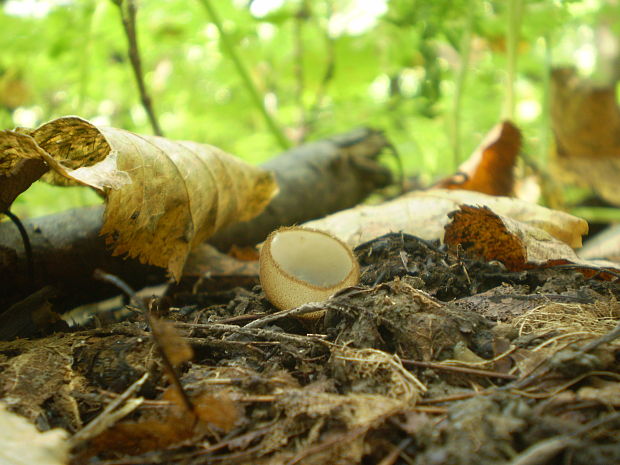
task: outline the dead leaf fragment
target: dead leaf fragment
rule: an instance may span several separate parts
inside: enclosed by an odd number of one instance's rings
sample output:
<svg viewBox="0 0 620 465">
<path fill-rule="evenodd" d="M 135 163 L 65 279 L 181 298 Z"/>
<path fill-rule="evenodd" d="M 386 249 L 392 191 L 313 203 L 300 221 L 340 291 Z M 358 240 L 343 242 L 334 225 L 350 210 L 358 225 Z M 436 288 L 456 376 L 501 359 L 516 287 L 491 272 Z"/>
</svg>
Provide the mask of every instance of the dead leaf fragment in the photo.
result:
<svg viewBox="0 0 620 465">
<path fill-rule="evenodd" d="M 526 251 L 521 241 L 509 231 L 503 221 L 487 207 L 480 208 L 464 205 L 460 209 L 448 215 L 453 221 L 446 228 L 444 239 L 445 243 L 452 247 L 460 246 L 468 255 L 488 261 L 498 260 L 505 264 L 509 270 L 521 270 L 527 261 Z"/>
<path fill-rule="evenodd" d="M 607 86 L 600 86 L 579 78 L 574 68 L 560 68 L 552 71 L 550 109 L 552 126 L 556 142 L 556 156 L 554 162 L 558 177 L 566 181 L 591 188 L 607 201 L 620 206 L 620 194 L 617 186 L 620 175 L 620 109 L 617 104 L 615 83 Z"/>
<path fill-rule="evenodd" d="M 260 212 L 278 191 L 272 174 L 247 164 L 213 146 L 189 142 L 179 142 L 153 136 L 143 136 L 119 129 L 95 126 L 79 117 L 64 117 L 52 121 L 34 130 L 4 131 L 0 133 L 0 176 L 13 176 L 17 166 L 25 159 L 43 160 L 52 170 L 44 177 L 51 182 L 59 184 L 83 184 L 105 192 L 107 203 L 102 230 L 107 242 L 113 246 L 115 255 L 124 254 L 139 258 L 142 262 L 167 268 L 174 278 L 179 279 L 189 251 L 223 227 L 235 222 L 249 220 Z M 35 175 L 30 175 L 18 188 L 24 190 Z M 11 203 L 18 193 L 6 197 L 5 203 Z"/>
<path fill-rule="evenodd" d="M 182 363 L 193 359 L 193 351 L 191 347 L 175 328 L 172 322 L 159 319 L 151 315 L 150 318 L 150 323 L 153 334 L 153 337 L 156 341 L 158 346 L 165 356 L 175 368 Z"/>
<path fill-rule="evenodd" d="M 240 417 L 239 411 L 236 403 L 226 391 L 223 390 L 219 393 L 202 393 L 192 399 L 195 409 L 196 414 L 201 421 L 209 425 L 214 425 L 226 433 L 232 430 L 232 429 L 238 421 Z"/>
<path fill-rule="evenodd" d="M 469 190 L 497 196 L 508 196 L 513 193 L 514 181 L 514 167 L 521 145 L 521 134 L 518 128 L 509 121 L 504 121 L 493 128 L 468 159 L 458 168 L 458 173 L 437 183 L 436 187 L 440 188 Z"/>
<path fill-rule="evenodd" d="M 203 393 L 191 399 L 196 408 L 196 416 L 189 414 L 183 407 L 176 390 L 172 388 L 167 388 L 162 397 L 163 402 L 168 400 L 169 404 L 152 411 L 145 411 L 140 421 L 128 421 L 115 424 L 101 433 L 92 440 L 84 456 L 92 456 L 105 451 L 112 451 L 119 452 L 129 455 L 138 455 L 149 451 L 160 450 L 183 441 L 192 439 L 196 441 L 214 426 L 227 433 L 234 427 L 240 417 L 238 407 L 228 393 L 224 391 L 216 393 Z"/>
<path fill-rule="evenodd" d="M 462 204 L 458 210 L 449 214 L 453 221 L 445 227 L 444 242 L 453 249 L 462 248 L 468 255 L 487 261 L 499 260 L 511 271 L 520 271 L 533 268 L 575 264 L 574 269 L 583 273 L 587 276 L 592 276 L 601 271 L 603 279 L 611 279 L 611 275 L 604 273 L 604 269 L 616 271 L 613 267 L 606 266 L 600 269 L 596 263 L 579 259 L 572 248 L 552 236 L 546 231 L 510 218 L 497 215 L 487 207 L 476 207 Z"/>
<path fill-rule="evenodd" d="M 41 433 L 34 426 L 25 419 L 8 411 L 5 403 L 0 403 L 0 451 L 0 462 L 4 465 L 63 465 L 69 463 L 69 448 L 67 440 L 67 432 L 58 428 Z"/>
</svg>

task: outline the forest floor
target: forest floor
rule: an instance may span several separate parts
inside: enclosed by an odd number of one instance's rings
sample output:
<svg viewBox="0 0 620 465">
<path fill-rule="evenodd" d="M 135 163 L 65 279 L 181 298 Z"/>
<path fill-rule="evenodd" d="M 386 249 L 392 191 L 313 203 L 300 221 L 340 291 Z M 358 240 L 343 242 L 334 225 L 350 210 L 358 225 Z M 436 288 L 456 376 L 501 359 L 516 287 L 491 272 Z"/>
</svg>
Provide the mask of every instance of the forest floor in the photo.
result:
<svg viewBox="0 0 620 465">
<path fill-rule="evenodd" d="M 121 322 L 86 326 L 40 338 L 0 343 L 0 391 L 15 402 L 10 409 L 30 419 L 41 430 L 58 427 L 69 431 L 73 464 L 419 464 L 537 464 L 608 465 L 620 462 L 620 343 L 618 330 L 620 285 L 561 267 L 509 272 L 499 263 L 486 263 L 455 256 L 438 245 L 404 234 L 388 234 L 356 248 L 362 271 L 360 285 L 343 291 L 322 304 L 276 314 L 254 277 L 212 277 L 175 286 L 165 298 L 150 300 L 151 318 L 137 311 Z M 179 378 L 171 377 L 168 362 L 175 366 Z"/>
</svg>

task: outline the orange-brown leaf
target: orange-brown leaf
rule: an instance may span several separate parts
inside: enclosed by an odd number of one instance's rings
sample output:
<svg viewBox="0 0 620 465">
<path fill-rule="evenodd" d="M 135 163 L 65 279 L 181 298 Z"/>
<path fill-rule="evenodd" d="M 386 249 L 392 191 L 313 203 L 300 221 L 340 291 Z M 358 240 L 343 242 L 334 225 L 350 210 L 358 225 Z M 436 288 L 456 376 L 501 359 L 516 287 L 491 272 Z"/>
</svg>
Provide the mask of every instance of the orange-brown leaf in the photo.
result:
<svg viewBox="0 0 620 465">
<path fill-rule="evenodd" d="M 118 423 L 92 440 L 85 455 L 90 456 L 105 451 L 134 455 L 138 455 L 153 450 L 163 449 L 171 445 L 192 437 L 193 433 L 190 423 L 175 417 L 170 417 L 163 419 L 151 419 L 138 422 Z"/>
<path fill-rule="evenodd" d="M 487 261 L 497 260 L 502 262 L 510 271 L 522 270 L 525 266 L 527 257 L 525 249 L 521 241 L 508 230 L 500 218 L 487 207 L 475 207 L 467 205 L 462 205 L 459 210 L 453 212 L 448 215 L 453 221 L 446 226 L 444 240 L 447 245 L 453 248 L 459 246 L 470 256 Z"/>
<path fill-rule="evenodd" d="M 488 261 L 496 260 L 502 262 L 509 271 L 521 271 L 526 269 L 551 267 L 559 265 L 569 265 L 589 278 L 597 274 L 602 279 L 612 279 L 612 273 L 605 273 L 605 269 L 618 273 L 617 268 L 606 266 L 599 268 L 599 264 L 579 259 L 571 247 L 555 238 L 545 231 L 534 226 L 509 218 L 497 215 L 487 207 L 476 207 L 468 205 L 461 205 L 459 210 L 449 213 L 453 221 L 445 226 L 444 242 L 453 250 L 460 248 L 472 257 Z"/>
<path fill-rule="evenodd" d="M 186 341 L 178 332 L 172 323 L 167 321 L 158 319 L 152 315 L 150 318 L 151 329 L 159 347 L 164 353 L 172 365 L 174 367 L 193 358 L 193 351 L 191 347 Z"/>
<path fill-rule="evenodd" d="M 195 409 L 196 414 L 201 421 L 209 425 L 213 425 L 225 432 L 229 432 L 235 425 L 239 418 L 239 411 L 235 403 L 228 393 L 224 391 L 216 394 L 208 393 L 202 393 L 192 399 Z"/>
<path fill-rule="evenodd" d="M 482 143 L 473 153 L 468 160 L 459 167 L 458 173 L 439 182 L 436 186 L 441 188 L 471 190 L 498 196 L 507 196 L 513 194 L 514 180 L 514 167 L 521 145 L 521 133 L 515 125 L 508 121 L 504 121 L 493 128 Z"/>
</svg>

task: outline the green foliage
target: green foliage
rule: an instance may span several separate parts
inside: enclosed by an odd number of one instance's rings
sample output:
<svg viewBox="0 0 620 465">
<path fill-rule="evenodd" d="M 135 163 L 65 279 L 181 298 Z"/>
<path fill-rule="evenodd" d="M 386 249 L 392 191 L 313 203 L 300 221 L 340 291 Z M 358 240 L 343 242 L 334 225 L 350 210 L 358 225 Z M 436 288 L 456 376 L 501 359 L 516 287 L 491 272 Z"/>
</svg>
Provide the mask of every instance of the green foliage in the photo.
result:
<svg viewBox="0 0 620 465">
<path fill-rule="evenodd" d="M 523 14 L 516 48 L 517 72 L 510 83 L 508 77 L 507 29 L 511 19 L 507 0 L 393 0 L 372 2 L 378 12 L 363 27 L 343 18 L 363 15 L 369 3 L 351 0 L 290 0 L 267 2 L 259 0 L 212 0 L 223 28 L 269 113 L 293 145 L 361 126 L 381 127 L 400 150 L 408 174 L 419 174 L 426 183 L 455 169 L 454 146 L 462 159 L 468 155 L 486 132 L 502 117 L 508 86 L 515 86 L 516 123 L 525 130 L 531 157 L 543 157 L 540 141 L 547 130 L 544 109 L 549 54 L 560 62 L 569 62 L 585 28 L 592 31 L 604 15 L 608 20 L 619 13 L 602 0 L 519 0 Z M 7 129 L 24 123 L 33 126 L 63 115 L 76 114 L 100 124 L 124 128 L 139 133 L 153 132 L 140 100 L 127 52 L 127 43 L 117 6 L 110 0 L 39 0 L 35 9 L 16 15 L 16 8 L 29 2 L 8 0 L 0 11 L 0 126 Z M 145 81 L 166 137 L 212 143 L 255 164 L 279 153 L 280 144 L 256 104 L 202 2 L 171 0 L 164 2 L 138 2 L 137 30 Z M 26 213 L 43 213 L 51 203 L 49 190 L 38 188 L 20 198 L 18 209 Z M 262 17 L 255 15 L 259 5 L 273 4 Z M 77 196 L 73 204 L 95 201 Z M 537 106 L 541 111 L 524 112 Z"/>
</svg>

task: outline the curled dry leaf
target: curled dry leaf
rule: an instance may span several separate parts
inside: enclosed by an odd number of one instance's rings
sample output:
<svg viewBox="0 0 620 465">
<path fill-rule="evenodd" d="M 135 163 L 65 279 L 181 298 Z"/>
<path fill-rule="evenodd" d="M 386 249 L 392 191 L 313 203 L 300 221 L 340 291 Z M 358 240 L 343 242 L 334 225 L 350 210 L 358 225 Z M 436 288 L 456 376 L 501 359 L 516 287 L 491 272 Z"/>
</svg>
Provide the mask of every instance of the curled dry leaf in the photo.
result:
<svg viewBox="0 0 620 465">
<path fill-rule="evenodd" d="M 514 219 L 497 215 L 487 207 L 476 207 L 462 204 L 458 210 L 449 214 L 453 221 L 445 227 L 445 244 L 454 249 L 460 247 L 469 255 L 487 261 L 496 260 L 502 262 L 509 271 L 520 271 L 533 268 L 560 265 L 575 265 L 575 269 L 589 276 L 594 275 L 593 268 L 599 268 L 597 263 L 579 259 L 574 250 L 545 231 Z M 605 268 L 615 272 L 619 272 L 617 268 L 606 266 L 600 269 L 603 280 L 611 277 L 610 273 L 604 273 Z"/>
<path fill-rule="evenodd" d="M 468 254 L 487 261 L 495 260 L 502 261 L 510 271 L 516 271 L 528 268 L 527 264 L 542 264 L 549 260 L 558 258 L 577 259 L 575 252 L 566 244 L 555 239 L 547 232 L 510 218 L 499 216 L 487 207 L 477 207 L 466 205 L 461 205 L 459 210 L 451 213 L 452 222 L 445 227 L 445 243 L 451 247 L 461 246 Z"/>
<path fill-rule="evenodd" d="M 124 254 L 139 258 L 142 262 L 167 268 L 174 278 L 178 280 L 190 249 L 223 227 L 235 222 L 248 220 L 260 213 L 277 191 L 277 187 L 271 174 L 257 167 L 251 166 L 212 146 L 190 142 L 171 141 L 160 137 L 139 135 L 116 128 L 97 127 L 79 117 L 67 117 L 54 120 L 34 130 L 4 131 L 0 134 L 0 175 L 13 176 L 22 160 L 42 160 L 52 169 L 45 176 L 48 181 L 58 184 L 81 184 L 95 188 L 104 193 L 107 200 L 104 222 L 101 232 L 107 236 L 107 242 L 113 246 L 115 255 Z"/>
<path fill-rule="evenodd" d="M 509 121 L 505 121 L 495 126 L 467 160 L 458 168 L 458 173 L 437 183 L 436 187 L 441 188 L 467 190 L 476 191 L 490 195 L 507 196 L 513 194 L 514 182 L 514 167 L 521 145 L 521 134 L 518 128 Z"/>
<path fill-rule="evenodd" d="M 0 212 L 5 211 L 9 208 L 17 196 L 29 188 L 31 184 L 40 178 L 49 169 L 47 164 L 39 157 L 36 144 L 32 138 L 15 132 L 7 131 L 0 131 Z M 19 156 L 20 152 L 18 147 L 22 148 L 24 156 Z"/>
</svg>

